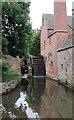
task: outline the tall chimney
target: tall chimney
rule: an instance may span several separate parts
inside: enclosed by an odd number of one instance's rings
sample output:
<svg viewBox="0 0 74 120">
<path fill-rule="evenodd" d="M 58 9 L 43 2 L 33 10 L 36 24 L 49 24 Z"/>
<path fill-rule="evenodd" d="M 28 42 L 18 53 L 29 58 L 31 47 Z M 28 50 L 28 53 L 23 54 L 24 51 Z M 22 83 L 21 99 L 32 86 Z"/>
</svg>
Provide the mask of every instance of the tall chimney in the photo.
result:
<svg viewBox="0 0 74 120">
<path fill-rule="evenodd" d="M 67 26 L 68 22 L 67 24 L 67 18 L 66 5 L 66 0 L 54 0 L 54 26 L 55 30 L 67 30 Z"/>
</svg>

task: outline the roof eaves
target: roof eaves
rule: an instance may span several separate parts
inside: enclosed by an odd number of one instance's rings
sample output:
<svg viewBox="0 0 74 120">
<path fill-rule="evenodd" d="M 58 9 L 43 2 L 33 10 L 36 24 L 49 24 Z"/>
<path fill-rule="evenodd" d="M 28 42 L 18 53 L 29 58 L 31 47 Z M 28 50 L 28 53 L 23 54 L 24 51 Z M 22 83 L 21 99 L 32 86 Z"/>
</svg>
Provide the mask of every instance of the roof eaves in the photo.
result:
<svg viewBox="0 0 74 120">
<path fill-rule="evenodd" d="M 57 30 L 55 31 L 48 36 L 48 38 L 57 32 L 66 32 L 67 34 L 68 30 Z M 52 28 L 52 30 L 53 30 L 53 29 Z"/>
<path fill-rule="evenodd" d="M 69 23 L 68 25 L 73 31 L 74 29 Z"/>
<path fill-rule="evenodd" d="M 59 52 L 67 49 L 72 48 L 74 47 L 74 45 L 70 46 L 69 46 L 65 48 L 58 49 L 57 52 Z"/>
<path fill-rule="evenodd" d="M 57 32 L 58 31 L 55 31 L 46 38 L 48 38 Z"/>
</svg>

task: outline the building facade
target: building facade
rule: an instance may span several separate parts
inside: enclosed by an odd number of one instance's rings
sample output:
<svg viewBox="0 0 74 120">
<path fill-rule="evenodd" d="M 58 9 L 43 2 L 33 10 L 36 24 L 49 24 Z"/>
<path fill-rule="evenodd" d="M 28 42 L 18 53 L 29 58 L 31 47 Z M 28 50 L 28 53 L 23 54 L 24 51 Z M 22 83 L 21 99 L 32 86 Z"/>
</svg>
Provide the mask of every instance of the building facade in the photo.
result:
<svg viewBox="0 0 74 120">
<path fill-rule="evenodd" d="M 72 35 L 74 30 L 72 24 L 72 16 L 67 16 L 66 7 L 66 0 L 65 0 L 62 2 L 60 2 L 56 0 L 54 0 L 54 14 L 43 14 L 42 19 L 41 37 L 40 43 L 41 47 L 41 55 L 44 56 L 45 61 L 46 65 L 46 72 L 47 76 L 52 77 L 58 78 L 57 77 L 59 76 L 58 71 L 58 65 L 57 60 L 58 62 L 57 54 L 57 50 L 67 41 L 68 41 L 69 36 L 71 36 Z"/>
<path fill-rule="evenodd" d="M 58 74 L 59 78 L 61 81 L 62 82 L 63 82 L 71 86 L 74 86 L 74 82 L 73 77 L 74 76 L 73 73 L 73 68 L 72 70 L 73 64 L 73 56 L 72 55 L 74 54 L 72 54 L 74 50 L 74 45 L 72 43 L 72 36 L 69 36 L 69 37 L 65 44 L 62 45 L 57 51 L 57 58 L 58 70 Z"/>
</svg>

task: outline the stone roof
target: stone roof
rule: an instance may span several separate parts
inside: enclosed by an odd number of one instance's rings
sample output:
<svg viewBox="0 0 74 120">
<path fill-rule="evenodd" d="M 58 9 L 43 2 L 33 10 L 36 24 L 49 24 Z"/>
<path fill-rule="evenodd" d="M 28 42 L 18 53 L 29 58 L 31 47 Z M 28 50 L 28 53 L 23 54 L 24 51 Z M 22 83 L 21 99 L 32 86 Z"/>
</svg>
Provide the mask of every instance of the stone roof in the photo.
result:
<svg viewBox="0 0 74 120">
<path fill-rule="evenodd" d="M 68 16 L 68 24 L 71 28 L 72 26 L 72 16 Z"/>
<path fill-rule="evenodd" d="M 68 38 L 68 40 L 56 51 L 58 52 L 63 50 L 66 49 L 73 47 L 74 47 L 74 35 L 70 35 Z"/>
<path fill-rule="evenodd" d="M 52 14 L 44 14 L 44 18 L 46 22 L 47 29 L 54 29 L 54 15 Z"/>
<path fill-rule="evenodd" d="M 43 18 L 45 19 L 46 23 L 47 29 L 54 29 L 54 14 L 43 14 Z M 74 29 L 74 23 L 73 25 L 74 19 L 73 21 L 72 16 L 68 16 L 68 25 Z"/>
</svg>

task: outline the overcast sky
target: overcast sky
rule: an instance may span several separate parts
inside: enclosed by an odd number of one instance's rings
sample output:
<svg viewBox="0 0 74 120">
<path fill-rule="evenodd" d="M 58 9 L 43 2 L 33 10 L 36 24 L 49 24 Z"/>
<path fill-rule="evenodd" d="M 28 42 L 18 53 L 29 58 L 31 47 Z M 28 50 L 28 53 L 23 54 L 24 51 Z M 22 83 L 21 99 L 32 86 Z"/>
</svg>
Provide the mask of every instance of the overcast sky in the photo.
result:
<svg viewBox="0 0 74 120">
<path fill-rule="evenodd" d="M 35 29 L 36 29 L 41 27 L 42 17 L 43 12 L 44 13 L 53 14 L 54 12 L 54 6 L 53 1 L 55 0 L 31 0 L 30 11 L 31 20 L 32 24 L 32 28 Z M 67 15 L 72 15 L 72 3 L 74 0 L 66 0 L 67 6 Z"/>
</svg>

